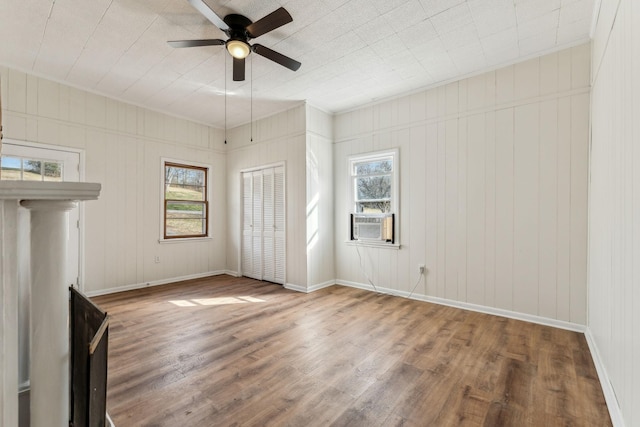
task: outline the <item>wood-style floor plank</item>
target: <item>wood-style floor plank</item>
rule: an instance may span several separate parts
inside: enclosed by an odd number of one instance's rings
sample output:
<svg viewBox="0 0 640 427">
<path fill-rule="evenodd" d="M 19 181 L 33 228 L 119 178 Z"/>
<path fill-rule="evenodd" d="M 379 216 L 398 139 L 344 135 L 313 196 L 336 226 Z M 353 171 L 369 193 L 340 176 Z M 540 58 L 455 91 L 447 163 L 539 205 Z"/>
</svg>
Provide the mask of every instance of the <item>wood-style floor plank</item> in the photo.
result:
<svg viewBox="0 0 640 427">
<path fill-rule="evenodd" d="M 107 410 L 117 426 L 543 426 L 611 426 L 611 422 L 585 339 L 582 334 L 504 318 L 335 285 L 306 295 L 284 289 L 280 286 L 245 278 L 218 276 L 93 298 L 111 316 Z"/>
</svg>

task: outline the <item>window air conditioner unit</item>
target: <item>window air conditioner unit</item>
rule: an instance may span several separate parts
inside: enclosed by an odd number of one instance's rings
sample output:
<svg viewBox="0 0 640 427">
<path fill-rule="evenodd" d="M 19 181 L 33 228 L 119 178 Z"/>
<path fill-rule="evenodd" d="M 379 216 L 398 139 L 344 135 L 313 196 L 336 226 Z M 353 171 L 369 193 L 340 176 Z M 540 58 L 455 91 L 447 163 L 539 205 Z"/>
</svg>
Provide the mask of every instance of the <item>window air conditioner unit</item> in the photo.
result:
<svg viewBox="0 0 640 427">
<path fill-rule="evenodd" d="M 358 241 L 373 241 L 394 243 L 394 214 L 351 214 L 351 240 Z"/>
</svg>

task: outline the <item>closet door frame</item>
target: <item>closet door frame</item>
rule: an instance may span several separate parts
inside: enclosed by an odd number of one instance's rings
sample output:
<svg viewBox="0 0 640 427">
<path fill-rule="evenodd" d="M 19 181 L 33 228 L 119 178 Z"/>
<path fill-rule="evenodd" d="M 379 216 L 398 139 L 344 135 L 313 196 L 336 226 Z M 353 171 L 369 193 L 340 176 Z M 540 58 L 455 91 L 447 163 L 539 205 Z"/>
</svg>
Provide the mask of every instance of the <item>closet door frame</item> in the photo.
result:
<svg viewBox="0 0 640 427">
<path fill-rule="evenodd" d="M 243 276 L 242 255 L 244 240 L 244 213 L 245 209 L 244 204 L 244 186 L 243 175 L 246 173 L 250 173 L 267 169 L 283 168 L 283 208 L 284 222 L 285 226 L 283 231 L 284 251 L 284 264 L 283 281 L 282 285 L 286 286 L 287 266 L 286 258 L 287 250 L 287 181 L 286 162 L 282 162 L 279 162 L 267 164 L 249 168 L 241 169 L 239 174 L 240 186 L 240 192 L 239 196 L 240 206 L 239 236 L 238 255 L 238 270 L 239 276 Z"/>
</svg>

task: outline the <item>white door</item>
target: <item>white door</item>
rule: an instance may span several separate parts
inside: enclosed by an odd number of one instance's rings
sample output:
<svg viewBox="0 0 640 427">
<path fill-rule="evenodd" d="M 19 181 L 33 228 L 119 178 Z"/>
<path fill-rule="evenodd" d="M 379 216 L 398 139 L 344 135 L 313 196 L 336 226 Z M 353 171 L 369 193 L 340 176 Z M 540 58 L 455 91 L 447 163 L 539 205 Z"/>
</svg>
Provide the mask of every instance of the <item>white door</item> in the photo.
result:
<svg viewBox="0 0 640 427">
<path fill-rule="evenodd" d="M 243 189 L 242 227 L 241 258 L 242 275 L 250 277 L 254 277 L 253 258 L 253 196 L 252 173 L 242 173 Z"/>
<path fill-rule="evenodd" d="M 262 242 L 263 246 L 262 250 L 263 266 L 263 280 L 275 282 L 275 271 L 274 236 L 274 202 L 273 198 L 274 194 L 274 170 L 271 168 L 263 171 L 263 198 L 262 202 L 263 208 L 263 229 Z"/>
<path fill-rule="evenodd" d="M 5 180 L 30 180 L 53 181 L 80 181 L 79 173 L 80 153 L 42 145 L 28 145 L 18 142 L 4 140 L 2 148 L 0 179 Z M 79 286 L 79 208 L 75 207 L 69 214 L 67 284 Z"/>
<path fill-rule="evenodd" d="M 243 191 L 243 205 L 241 263 L 241 271 L 244 276 L 284 284 L 285 280 L 286 253 L 285 248 L 285 200 L 284 167 L 280 166 L 245 172 L 242 173 Z"/>
<path fill-rule="evenodd" d="M 286 260 L 286 229 L 285 206 L 285 171 L 284 167 L 276 167 L 274 170 L 274 186 L 273 205 L 274 213 L 273 218 L 274 222 L 273 229 L 274 244 L 273 248 L 274 258 L 274 282 L 285 284 Z"/>
<path fill-rule="evenodd" d="M 258 172 L 247 172 L 242 174 L 243 180 L 243 211 L 242 252 L 242 272 L 244 276 L 262 280 L 262 203 L 262 174 Z"/>
</svg>

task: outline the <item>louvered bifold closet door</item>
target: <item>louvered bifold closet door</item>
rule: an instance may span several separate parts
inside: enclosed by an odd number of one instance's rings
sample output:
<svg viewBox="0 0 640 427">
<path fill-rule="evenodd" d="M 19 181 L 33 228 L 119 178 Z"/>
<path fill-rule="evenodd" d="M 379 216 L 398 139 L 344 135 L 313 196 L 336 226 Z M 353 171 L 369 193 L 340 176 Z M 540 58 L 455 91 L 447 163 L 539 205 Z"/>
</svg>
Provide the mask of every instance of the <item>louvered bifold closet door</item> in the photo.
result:
<svg viewBox="0 0 640 427">
<path fill-rule="evenodd" d="M 253 179 L 252 172 L 242 173 L 243 189 L 243 198 L 242 239 L 241 260 L 242 272 L 244 276 L 247 276 L 257 278 L 254 272 L 253 263 Z"/>
<path fill-rule="evenodd" d="M 252 277 L 262 280 L 263 279 L 262 270 L 263 266 L 262 253 L 263 252 L 262 245 L 263 223 L 262 213 L 263 203 L 263 180 L 262 171 L 256 171 L 252 173 L 252 186 L 253 196 L 252 203 L 253 207 L 252 244 Z"/>
<path fill-rule="evenodd" d="M 275 282 L 274 245 L 274 230 L 275 226 L 274 217 L 274 168 L 263 170 L 263 259 L 263 280 Z"/>
<path fill-rule="evenodd" d="M 284 167 L 275 167 L 249 172 L 242 172 L 242 183 L 243 187 L 241 269 L 243 275 L 261 280 L 284 284 L 286 267 L 285 232 L 286 228 L 285 211 L 285 180 Z"/>
<path fill-rule="evenodd" d="M 276 167 L 273 174 L 274 184 L 274 237 L 274 282 L 285 284 L 286 257 L 286 237 L 285 195 L 285 172 L 284 167 Z"/>
</svg>

